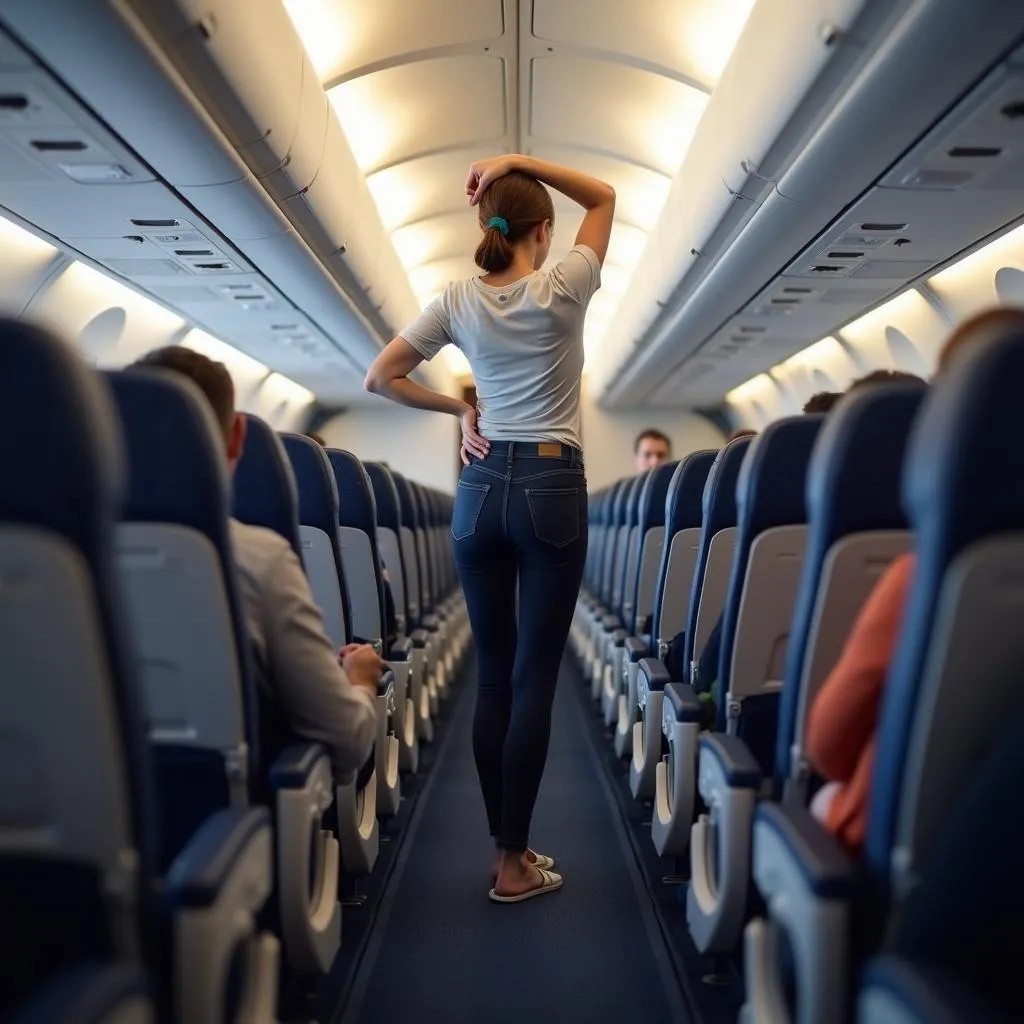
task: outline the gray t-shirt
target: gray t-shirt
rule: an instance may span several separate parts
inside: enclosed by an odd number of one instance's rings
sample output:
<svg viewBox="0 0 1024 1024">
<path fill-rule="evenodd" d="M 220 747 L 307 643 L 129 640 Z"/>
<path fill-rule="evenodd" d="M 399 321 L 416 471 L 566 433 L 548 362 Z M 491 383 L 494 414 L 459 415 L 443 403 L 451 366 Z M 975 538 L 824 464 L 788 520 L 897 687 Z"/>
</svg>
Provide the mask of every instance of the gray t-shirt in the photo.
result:
<svg viewBox="0 0 1024 1024">
<path fill-rule="evenodd" d="M 478 277 L 452 282 L 400 336 L 429 361 L 448 343 L 463 351 L 472 369 L 477 393 L 480 432 L 486 439 L 564 442 L 580 449 L 580 389 L 584 358 L 583 329 L 587 306 L 600 284 L 601 266 L 592 248 L 578 244 L 551 270 L 535 272 L 506 286 L 488 285 Z"/>
</svg>

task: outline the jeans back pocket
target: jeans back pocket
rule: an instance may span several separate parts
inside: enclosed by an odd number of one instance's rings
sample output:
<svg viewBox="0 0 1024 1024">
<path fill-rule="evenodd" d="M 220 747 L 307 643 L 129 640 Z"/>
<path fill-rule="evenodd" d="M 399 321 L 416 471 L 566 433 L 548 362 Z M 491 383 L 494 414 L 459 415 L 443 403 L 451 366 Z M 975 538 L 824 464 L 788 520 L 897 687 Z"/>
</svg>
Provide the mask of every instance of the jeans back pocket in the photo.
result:
<svg viewBox="0 0 1024 1024">
<path fill-rule="evenodd" d="M 476 531 L 483 505 L 491 485 L 472 483 L 459 479 L 451 522 L 451 536 L 456 541 L 472 536 Z"/>
<path fill-rule="evenodd" d="M 527 489 L 525 493 L 532 521 L 535 536 L 538 540 L 558 548 L 566 547 L 577 539 L 580 533 L 579 498 L 579 489 L 575 487 L 544 489 Z"/>
</svg>

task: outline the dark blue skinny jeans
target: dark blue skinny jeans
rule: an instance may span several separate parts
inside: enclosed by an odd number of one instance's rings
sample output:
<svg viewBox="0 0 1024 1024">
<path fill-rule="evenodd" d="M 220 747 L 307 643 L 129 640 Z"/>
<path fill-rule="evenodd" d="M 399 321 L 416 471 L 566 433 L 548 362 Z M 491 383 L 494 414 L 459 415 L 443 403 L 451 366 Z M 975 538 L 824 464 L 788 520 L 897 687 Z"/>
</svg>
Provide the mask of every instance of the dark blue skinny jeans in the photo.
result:
<svg viewBox="0 0 1024 1024">
<path fill-rule="evenodd" d="M 580 586 L 587 549 L 587 494 L 582 453 L 569 445 L 493 441 L 489 455 L 464 468 L 457 490 L 451 528 L 455 556 L 477 650 L 479 678 L 473 729 L 473 748 L 491 834 L 501 848 L 517 851 L 527 850 L 532 815 L 547 757 L 554 692 Z"/>
</svg>

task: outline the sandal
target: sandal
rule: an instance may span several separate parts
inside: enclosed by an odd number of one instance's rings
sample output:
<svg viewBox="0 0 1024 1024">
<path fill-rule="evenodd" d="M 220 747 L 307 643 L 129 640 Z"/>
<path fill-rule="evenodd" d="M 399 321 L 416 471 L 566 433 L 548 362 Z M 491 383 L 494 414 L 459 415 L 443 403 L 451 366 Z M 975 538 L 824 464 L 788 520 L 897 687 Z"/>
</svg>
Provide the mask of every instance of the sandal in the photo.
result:
<svg viewBox="0 0 1024 1024">
<path fill-rule="evenodd" d="M 563 880 L 561 875 L 547 870 L 538 868 L 542 881 L 541 885 L 516 895 L 506 896 L 500 895 L 492 888 L 489 893 L 489 897 L 492 901 L 502 903 L 517 903 L 547 893 L 556 891 L 562 887 Z"/>
<path fill-rule="evenodd" d="M 555 867 L 555 860 L 551 857 L 534 852 L 535 860 L 530 862 L 530 867 L 535 867 L 541 870 L 549 870 Z M 493 871 L 491 875 L 492 884 L 496 882 L 497 874 Z"/>
</svg>

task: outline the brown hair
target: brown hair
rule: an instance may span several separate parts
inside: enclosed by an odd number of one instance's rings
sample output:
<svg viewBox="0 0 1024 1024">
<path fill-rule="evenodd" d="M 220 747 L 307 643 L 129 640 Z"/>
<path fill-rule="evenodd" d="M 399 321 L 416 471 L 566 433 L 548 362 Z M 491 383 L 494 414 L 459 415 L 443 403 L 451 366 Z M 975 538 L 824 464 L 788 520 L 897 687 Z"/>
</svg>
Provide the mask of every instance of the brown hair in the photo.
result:
<svg viewBox="0 0 1024 1024">
<path fill-rule="evenodd" d="M 920 376 L 904 371 L 896 370 L 880 369 L 871 372 L 864 376 L 855 380 L 848 386 L 847 394 L 863 386 L 882 383 L 902 383 L 907 382 L 926 383 Z"/>
<path fill-rule="evenodd" d="M 191 349 L 179 345 L 161 348 L 146 354 L 128 368 L 159 368 L 172 370 L 188 378 L 199 387 L 209 401 L 218 422 L 227 436 L 232 426 L 235 414 L 235 398 L 233 381 L 226 367 Z"/>
<path fill-rule="evenodd" d="M 671 451 L 671 442 L 670 438 L 660 431 L 653 428 L 647 428 L 640 433 L 636 438 L 634 444 L 634 453 L 638 452 L 642 441 L 648 438 L 665 444 L 667 448 Z"/>
<path fill-rule="evenodd" d="M 946 370 L 956 355 L 965 347 L 973 343 L 986 340 L 996 333 L 1004 330 L 1024 332 L 1024 310 L 1016 308 L 998 307 L 983 312 L 967 320 L 954 331 L 941 350 L 938 358 L 937 375 Z"/>
<path fill-rule="evenodd" d="M 804 405 L 802 410 L 804 414 L 813 414 L 826 413 L 830 411 L 842 396 L 840 392 L 820 391 L 811 396 Z"/>
<path fill-rule="evenodd" d="M 326 443 L 323 437 L 318 432 L 310 431 L 303 435 L 314 441 L 318 445 L 323 448 L 326 448 Z"/>
<path fill-rule="evenodd" d="M 740 428 L 735 430 L 734 430 L 727 440 L 727 443 L 730 443 L 741 438 L 748 437 L 752 437 L 756 436 L 757 432 L 748 428 Z"/>
<path fill-rule="evenodd" d="M 493 181 L 479 202 L 479 222 L 484 234 L 474 256 L 476 264 L 487 273 L 498 273 L 508 268 L 514 260 L 513 246 L 541 223 L 554 220 L 553 204 L 547 189 L 535 178 L 520 172 L 511 172 Z M 500 217 L 507 225 L 507 234 L 497 225 L 492 226 L 489 221 Z"/>
</svg>

